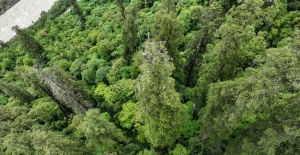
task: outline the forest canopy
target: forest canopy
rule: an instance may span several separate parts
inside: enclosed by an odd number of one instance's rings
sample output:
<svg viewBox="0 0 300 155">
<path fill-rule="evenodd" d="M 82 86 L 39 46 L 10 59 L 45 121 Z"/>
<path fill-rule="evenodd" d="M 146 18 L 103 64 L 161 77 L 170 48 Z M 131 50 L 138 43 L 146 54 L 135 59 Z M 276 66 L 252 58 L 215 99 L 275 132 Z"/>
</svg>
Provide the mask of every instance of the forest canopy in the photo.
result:
<svg viewBox="0 0 300 155">
<path fill-rule="evenodd" d="M 12 28 L 18 35 L 6 43 L 0 42 L 0 154 L 8 155 L 12 154 L 95 155 L 121 154 L 158 155 L 168 154 L 173 155 L 260 154 L 299 154 L 300 132 L 299 126 L 300 76 L 300 0 L 167 0 L 80 0 L 58 0 L 49 12 L 42 12 L 40 19 L 33 25 L 23 30 L 17 26 Z"/>
</svg>

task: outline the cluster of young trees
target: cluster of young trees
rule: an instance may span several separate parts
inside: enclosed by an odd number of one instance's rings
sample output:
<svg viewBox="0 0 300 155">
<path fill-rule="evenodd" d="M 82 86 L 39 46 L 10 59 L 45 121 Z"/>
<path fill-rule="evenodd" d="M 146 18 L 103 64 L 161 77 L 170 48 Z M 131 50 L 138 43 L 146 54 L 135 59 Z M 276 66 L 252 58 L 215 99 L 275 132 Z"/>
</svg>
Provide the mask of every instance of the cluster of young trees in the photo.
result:
<svg viewBox="0 0 300 155">
<path fill-rule="evenodd" d="M 43 12 L 39 21 L 27 29 L 21 29 L 17 26 L 12 28 L 18 36 L 7 43 L 0 42 L 0 154 L 126 154 L 153 155 L 172 154 L 176 155 L 215 154 L 299 154 L 300 131 L 298 123 L 300 87 L 300 14 L 298 1 L 246 0 L 242 1 L 226 0 L 98 0 L 59 0 L 49 12 Z"/>
</svg>

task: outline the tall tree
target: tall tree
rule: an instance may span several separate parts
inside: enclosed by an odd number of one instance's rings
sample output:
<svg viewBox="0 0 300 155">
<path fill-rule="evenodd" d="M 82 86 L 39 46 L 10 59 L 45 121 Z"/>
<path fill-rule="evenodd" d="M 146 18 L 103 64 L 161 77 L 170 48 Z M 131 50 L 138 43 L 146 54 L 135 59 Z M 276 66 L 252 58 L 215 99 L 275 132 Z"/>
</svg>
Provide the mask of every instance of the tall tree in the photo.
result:
<svg viewBox="0 0 300 155">
<path fill-rule="evenodd" d="M 136 22 L 135 11 L 136 10 L 132 9 L 127 12 L 129 12 L 126 17 L 125 20 L 123 20 L 124 25 L 123 26 L 122 36 L 124 45 L 125 47 L 124 51 L 124 55 L 123 55 L 127 63 L 127 65 L 129 65 L 133 54 L 135 51 L 137 47 L 137 35 Z"/>
<path fill-rule="evenodd" d="M 203 147 L 216 154 L 298 154 L 297 145 L 300 140 L 299 138 L 300 134 L 298 126 L 298 116 L 299 106 L 298 106 L 300 87 L 299 83 L 300 65 L 299 48 L 300 36 L 298 31 L 296 36 L 285 41 L 285 46 L 280 48 L 270 49 L 266 50 L 266 56 L 258 68 L 250 68 L 243 77 L 228 81 L 220 82 L 211 85 L 208 94 L 207 105 L 201 112 L 200 120 L 201 124 L 200 136 L 202 136 L 203 143 L 209 144 Z"/>
<path fill-rule="evenodd" d="M 85 30 L 87 29 L 86 22 L 86 20 L 77 2 L 77 0 L 70 0 L 70 2 L 73 7 L 74 11 L 77 15 L 81 23 L 82 29 Z"/>
<path fill-rule="evenodd" d="M 124 20 L 126 18 L 125 9 L 124 2 L 125 4 L 124 0 L 116 0 L 116 3 L 119 8 L 120 8 L 122 17 Z"/>
<path fill-rule="evenodd" d="M 142 127 L 139 132 L 143 132 L 147 140 L 156 148 L 163 148 L 171 145 L 179 138 L 180 134 L 180 130 L 187 117 L 187 111 L 185 106 L 181 104 L 179 95 L 175 89 L 175 80 L 171 77 L 174 66 L 171 61 L 167 53 L 167 49 L 164 47 L 163 42 L 144 42 L 144 49 L 143 54 L 144 58 L 141 67 L 141 72 L 142 72 L 137 81 L 137 95 L 138 104 L 137 108 L 139 113 L 139 120 L 142 124 Z"/>
<path fill-rule="evenodd" d="M 40 64 L 44 58 L 43 52 L 44 54 L 44 49 L 42 45 L 32 36 L 25 30 L 18 27 L 19 26 L 15 26 L 11 29 L 17 34 L 18 38 L 19 41 L 24 49 L 28 52 L 31 57 L 37 59 L 37 60 Z"/>
<path fill-rule="evenodd" d="M 220 3 L 215 2 L 206 7 L 198 6 L 191 7 L 191 16 L 193 21 L 198 23 L 199 28 L 195 35 L 193 40 L 186 51 L 186 55 L 187 59 L 185 63 L 185 70 L 186 74 L 185 85 L 188 86 L 194 86 L 198 78 L 198 74 L 200 70 L 200 66 L 202 61 L 202 57 L 203 55 L 206 51 L 206 47 L 210 42 L 211 44 L 214 37 L 214 32 L 218 29 L 221 24 L 222 20 L 222 8 L 220 4 Z"/>
<path fill-rule="evenodd" d="M 255 30 L 260 24 L 264 20 L 259 18 L 264 13 L 262 9 L 264 2 L 261 0 L 249 0 L 235 8 L 226 16 L 226 20 L 215 33 L 215 36 L 219 39 L 213 42 L 216 44 L 207 46 L 208 52 L 202 57 L 204 58 L 199 75 L 200 76 L 197 82 L 195 93 L 194 103 L 196 103 L 196 108 L 200 108 L 205 105 L 206 99 L 206 94 L 209 88 L 209 84 L 233 79 L 243 72 L 247 67 L 255 65 L 251 62 L 253 62 L 255 55 L 263 53 L 265 51 L 267 44 L 263 37 L 263 33 L 256 33 Z"/>
<path fill-rule="evenodd" d="M 25 80 L 32 84 L 32 87 L 38 91 L 39 95 L 48 96 L 56 103 L 66 116 L 73 112 L 78 113 L 82 113 L 86 112 L 90 108 L 92 108 L 92 105 L 87 96 L 85 92 L 82 91 L 80 87 L 84 85 L 83 83 L 77 84 L 73 83 L 71 76 L 67 74 L 58 68 L 50 68 L 43 70 L 39 68 L 35 69 L 33 68 L 29 68 L 24 71 L 27 72 L 22 74 Z"/>
<path fill-rule="evenodd" d="M 85 112 L 90 108 L 92 108 L 92 104 L 84 98 L 82 94 L 77 90 L 66 82 L 62 77 L 50 71 L 46 71 L 38 70 L 37 72 L 37 76 L 40 81 L 45 85 L 59 102 L 63 103 L 68 107 L 72 108 L 76 113 L 81 112 Z"/>
<path fill-rule="evenodd" d="M 182 42 L 184 37 L 183 32 L 184 34 L 183 24 L 184 23 L 177 19 L 176 20 L 176 16 L 174 12 L 171 12 L 167 13 L 163 11 L 160 11 L 156 13 L 156 18 L 154 22 L 153 28 L 154 40 L 157 41 L 165 41 L 165 47 L 167 48 L 169 56 L 170 56 L 175 67 L 175 72 L 174 70 L 173 76 L 175 79 L 181 83 L 183 82 L 183 76 L 184 78 L 183 71 L 183 61 L 181 55 L 180 56 L 179 46 Z"/>
<path fill-rule="evenodd" d="M 118 129 L 116 125 L 108 120 L 107 115 L 103 114 L 100 114 L 100 113 L 99 109 L 89 109 L 91 110 L 87 111 L 86 115 L 80 123 L 77 129 L 80 132 L 85 136 L 87 140 L 86 143 L 88 148 L 91 148 L 95 150 L 97 149 L 101 151 L 103 153 L 108 153 L 117 152 L 122 145 L 123 144 L 125 144 L 127 140 L 120 129 Z"/>
<path fill-rule="evenodd" d="M 7 95 L 11 97 L 14 97 L 20 100 L 25 102 L 29 102 L 33 100 L 34 98 L 31 94 L 21 87 L 11 83 L 8 83 L 4 81 L 0 80 L 0 90 L 6 94 Z"/>
</svg>

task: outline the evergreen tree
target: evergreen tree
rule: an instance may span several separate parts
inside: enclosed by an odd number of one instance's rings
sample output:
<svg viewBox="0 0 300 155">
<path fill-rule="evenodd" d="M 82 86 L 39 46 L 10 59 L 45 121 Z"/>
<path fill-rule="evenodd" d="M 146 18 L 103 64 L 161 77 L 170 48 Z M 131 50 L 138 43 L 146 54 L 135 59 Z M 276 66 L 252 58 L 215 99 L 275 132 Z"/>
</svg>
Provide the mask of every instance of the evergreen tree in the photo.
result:
<svg viewBox="0 0 300 155">
<path fill-rule="evenodd" d="M 11 97 L 14 97 L 24 102 L 29 102 L 35 99 L 32 95 L 23 88 L 14 84 L 8 83 L 1 80 L 0 81 L 0 90 L 6 94 L 7 95 Z"/>
<path fill-rule="evenodd" d="M 46 71 L 38 70 L 37 72 L 37 76 L 38 78 L 46 87 L 51 93 L 55 99 L 64 104 L 68 107 L 72 108 L 76 113 L 81 112 L 85 112 L 90 108 L 92 108 L 92 104 L 87 100 L 86 100 L 80 92 L 70 85 L 59 76 L 50 71 Z"/>
<path fill-rule="evenodd" d="M 263 37 L 263 33 L 256 33 L 255 30 L 264 19 L 257 18 L 264 14 L 262 8 L 263 4 L 264 4 L 262 0 L 250 0 L 252 1 L 247 1 L 236 8 L 232 10 L 232 12 L 226 16 L 226 22 L 223 23 L 215 33 L 215 36 L 220 39 L 216 40 L 214 44 L 207 45 L 208 52 L 202 57 L 204 58 L 199 75 L 200 76 L 197 82 L 196 88 L 194 92 L 195 96 L 193 100 L 196 105 L 198 109 L 205 105 L 206 99 L 206 94 L 209 88 L 209 84 L 233 79 L 243 72 L 246 68 L 255 65 L 252 63 L 256 54 L 262 54 L 265 49 L 267 45 Z M 245 18 L 248 20 L 240 20 Z M 250 13 L 255 11 L 255 14 Z"/>
<path fill-rule="evenodd" d="M 119 8 L 120 8 L 122 17 L 124 20 L 126 18 L 125 9 L 124 2 L 125 4 L 124 0 L 116 0 L 116 3 Z"/>
<path fill-rule="evenodd" d="M 183 33 L 184 29 L 183 28 L 183 24 L 180 20 L 176 19 L 175 13 L 173 12 L 166 13 L 166 12 L 161 11 L 156 13 L 156 18 L 154 22 L 153 28 L 154 38 L 155 41 L 164 41 L 165 43 L 165 47 L 167 48 L 169 56 L 170 56 L 175 67 L 175 69 L 173 75 L 177 82 L 182 83 L 183 81 L 184 74 L 183 73 L 183 62 L 181 54 L 180 56 L 179 46 L 182 42 L 184 36 Z"/>
<path fill-rule="evenodd" d="M 171 77 L 174 66 L 171 61 L 167 53 L 167 49 L 164 47 L 163 42 L 145 42 L 143 54 L 144 58 L 141 67 L 141 74 L 138 79 L 137 90 L 137 94 L 136 94 L 138 102 L 137 110 L 139 114 L 138 120 L 142 123 L 142 128 L 141 126 L 140 132 L 144 134 L 148 142 L 149 142 L 156 148 L 163 148 L 168 146 L 172 146 L 175 141 L 179 138 L 180 134 L 180 130 L 187 117 L 187 112 L 185 106 L 181 104 L 179 96 L 174 87 L 175 83 L 174 79 Z"/>
<path fill-rule="evenodd" d="M 136 21 L 135 15 L 135 11 L 133 8 L 132 11 L 131 9 L 123 22 L 124 23 L 122 35 L 123 40 L 125 48 L 124 50 L 124 54 L 123 56 L 127 63 L 127 65 L 129 65 L 131 60 L 132 56 L 134 53 L 137 47 L 137 32 L 135 23 Z"/>
<path fill-rule="evenodd" d="M 250 67 L 246 72 L 243 77 L 228 81 L 220 82 L 211 85 L 208 94 L 207 105 L 201 110 L 200 119 L 202 126 L 200 133 L 204 144 L 209 144 L 203 147 L 213 153 L 220 154 L 231 154 L 235 153 L 240 154 L 296 154 L 299 152 L 294 149 L 298 145 L 294 145 L 300 141 L 299 137 L 300 133 L 297 125 L 298 120 L 293 119 L 298 115 L 299 108 L 298 105 L 300 85 L 299 84 L 299 53 L 300 33 L 296 31 L 294 38 L 288 38 L 288 42 L 284 42 L 285 46 L 280 48 L 270 49 L 266 51 L 266 57 L 260 62 L 264 64 L 255 69 Z"/>
<path fill-rule="evenodd" d="M 117 152 L 123 144 L 127 141 L 121 130 L 116 127 L 116 125 L 108 120 L 108 116 L 105 114 L 100 114 L 99 109 L 92 109 L 88 111 L 87 111 L 86 115 L 80 123 L 77 129 L 80 132 L 87 138 L 87 147 L 95 150 L 99 150 L 99 152 L 106 153 L 108 153 Z"/>
<path fill-rule="evenodd" d="M 42 45 L 33 37 L 25 30 L 23 29 L 21 29 L 17 26 L 15 26 L 11 29 L 17 34 L 18 38 L 19 41 L 24 49 L 28 52 L 31 57 L 37 59 L 39 64 L 40 63 L 43 61 L 44 57 L 44 49 Z"/>
<path fill-rule="evenodd" d="M 38 90 L 39 95 L 48 96 L 56 103 L 57 103 L 59 107 L 62 111 L 68 118 L 68 114 L 72 113 L 71 109 L 76 113 L 85 112 L 93 106 L 89 100 L 88 94 L 80 89 L 85 84 L 81 83 L 77 84 L 72 82 L 71 76 L 65 73 L 61 70 L 57 68 L 50 68 L 44 70 L 40 69 L 29 68 L 26 72 L 22 74 L 26 80 L 27 80 L 32 84 L 34 88 Z"/>
<path fill-rule="evenodd" d="M 32 133 L 32 143 L 33 147 L 35 150 L 35 154 L 51 154 L 56 155 L 65 154 L 72 155 L 85 154 L 89 154 L 91 153 L 89 149 L 85 148 L 82 142 L 78 141 L 76 141 L 76 139 L 65 136 L 64 136 L 58 132 L 37 130 Z"/>
<path fill-rule="evenodd" d="M 73 7 L 73 8 L 79 19 L 80 20 L 82 29 L 85 30 L 87 29 L 86 22 L 86 20 L 82 12 L 82 11 L 79 6 L 77 2 L 77 0 L 70 0 L 70 2 Z"/>
<path fill-rule="evenodd" d="M 200 68 L 202 61 L 202 57 L 204 53 L 205 55 L 206 50 L 206 46 L 213 41 L 215 32 L 219 27 L 223 18 L 221 17 L 222 9 L 220 3 L 214 2 L 207 7 L 197 6 L 191 8 L 191 12 L 192 20 L 196 22 L 197 22 L 197 29 L 199 26 L 199 30 L 196 33 L 194 37 L 192 42 L 189 44 L 187 49 L 186 54 L 187 59 L 185 64 L 186 78 L 185 85 L 188 86 L 194 86 L 198 78 L 198 74 L 200 70 Z"/>
<path fill-rule="evenodd" d="M 300 21 L 299 0 L 81 0 L 58 0 L 49 11 L 42 13 L 42 17 L 26 30 L 14 27 L 17 37 L 6 43 L 0 41 L 0 142 L 0 155 L 17 154 L 102 154 L 109 155 L 124 154 L 155 155 L 172 154 L 176 155 L 195 154 L 253 155 L 260 154 L 299 154 L 300 132 L 299 128 L 300 74 Z M 88 92 L 94 92 L 92 98 Z M 52 66 L 60 66 L 62 70 Z M 35 64 L 36 68 L 28 67 Z M 66 11 L 71 6 L 71 12 Z M 43 68 L 47 62 L 48 68 Z M 174 86 L 180 94 L 175 91 Z"/>
</svg>

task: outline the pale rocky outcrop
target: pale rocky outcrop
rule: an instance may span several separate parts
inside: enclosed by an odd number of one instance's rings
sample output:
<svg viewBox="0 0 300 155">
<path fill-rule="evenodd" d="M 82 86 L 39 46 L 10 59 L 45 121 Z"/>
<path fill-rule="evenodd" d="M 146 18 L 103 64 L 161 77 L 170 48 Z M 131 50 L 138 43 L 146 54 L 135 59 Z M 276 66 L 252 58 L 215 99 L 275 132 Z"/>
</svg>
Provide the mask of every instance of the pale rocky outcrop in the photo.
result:
<svg viewBox="0 0 300 155">
<path fill-rule="evenodd" d="M 4 13 L 18 2 L 21 0 L 5 0 L 5 5 L 1 6 L 0 7 L 0 15 L 4 14 Z M 0 1 L 1 3 L 2 1 L 1 0 Z M 4 2 L 4 0 L 3 1 Z"/>
<path fill-rule="evenodd" d="M 21 28 L 23 28 L 27 27 L 31 25 L 36 21 L 38 20 L 42 11 L 48 11 L 51 7 L 57 0 L 20 0 L 19 2 L 14 5 L 2 15 L 0 15 L 0 40 L 4 41 L 5 42 L 9 41 L 15 34 L 11 29 L 13 26 L 17 25 Z"/>
</svg>

